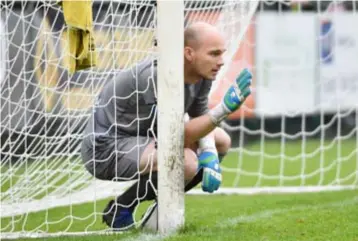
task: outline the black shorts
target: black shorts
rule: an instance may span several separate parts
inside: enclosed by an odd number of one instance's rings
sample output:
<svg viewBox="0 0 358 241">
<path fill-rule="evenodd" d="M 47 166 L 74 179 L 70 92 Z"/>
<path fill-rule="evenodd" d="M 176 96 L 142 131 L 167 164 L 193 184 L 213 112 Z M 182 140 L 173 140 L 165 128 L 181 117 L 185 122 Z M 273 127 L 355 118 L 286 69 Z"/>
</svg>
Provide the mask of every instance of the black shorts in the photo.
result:
<svg viewBox="0 0 358 241">
<path fill-rule="evenodd" d="M 146 136 L 127 136 L 101 142 L 93 141 L 94 137 L 89 136 L 83 140 L 82 146 L 81 148 L 82 158 L 85 164 L 86 169 L 95 177 L 104 180 L 126 181 L 137 179 L 139 172 L 139 161 L 145 149 L 150 143 L 154 141 L 154 138 Z"/>
</svg>

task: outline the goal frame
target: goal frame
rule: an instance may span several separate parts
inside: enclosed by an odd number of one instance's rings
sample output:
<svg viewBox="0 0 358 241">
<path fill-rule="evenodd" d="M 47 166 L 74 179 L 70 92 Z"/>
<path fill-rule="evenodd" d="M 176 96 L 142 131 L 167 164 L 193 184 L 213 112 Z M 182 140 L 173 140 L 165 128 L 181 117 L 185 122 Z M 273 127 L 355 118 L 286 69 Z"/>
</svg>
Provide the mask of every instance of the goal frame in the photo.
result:
<svg viewBox="0 0 358 241">
<path fill-rule="evenodd" d="M 166 234 L 177 231 L 184 223 L 184 118 L 184 62 L 183 58 L 184 36 L 184 0 L 166 1 L 162 0 L 157 2 L 157 32 L 158 54 L 158 74 L 157 78 L 158 92 L 158 154 L 158 231 L 162 234 Z"/>
</svg>

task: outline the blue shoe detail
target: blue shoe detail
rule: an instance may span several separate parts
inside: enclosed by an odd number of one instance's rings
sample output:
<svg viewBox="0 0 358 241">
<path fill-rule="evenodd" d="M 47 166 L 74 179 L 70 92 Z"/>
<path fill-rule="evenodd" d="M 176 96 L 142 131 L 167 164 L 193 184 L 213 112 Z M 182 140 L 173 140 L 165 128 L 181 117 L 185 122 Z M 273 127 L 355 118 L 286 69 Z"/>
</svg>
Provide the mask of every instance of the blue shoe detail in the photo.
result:
<svg viewBox="0 0 358 241">
<path fill-rule="evenodd" d="M 132 227 L 134 223 L 132 211 L 131 213 L 130 210 L 122 208 L 120 211 L 118 216 L 114 218 L 112 228 L 119 229 L 127 229 Z"/>
<path fill-rule="evenodd" d="M 111 200 L 107 205 L 103 212 L 102 220 L 105 223 L 110 227 L 116 229 L 120 229 L 120 231 L 127 230 L 134 227 L 134 223 L 133 216 L 132 212 L 127 208 L 120 207 L 120 206 L 116 204 L 114 200 Z"/>
</svg>

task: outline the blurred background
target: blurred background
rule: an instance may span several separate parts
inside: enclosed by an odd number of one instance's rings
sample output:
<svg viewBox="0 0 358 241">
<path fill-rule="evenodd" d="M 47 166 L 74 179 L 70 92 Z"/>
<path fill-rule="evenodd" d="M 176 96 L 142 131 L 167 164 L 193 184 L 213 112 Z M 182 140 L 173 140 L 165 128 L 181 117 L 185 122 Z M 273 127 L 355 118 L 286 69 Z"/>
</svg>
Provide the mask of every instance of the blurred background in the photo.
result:
<svg viewBox="0 0 358 241">
<path fill-rule="evenodd" d="M 214 83 L 209 96 L 209 107 L 217 105 L 230 84 L 242 68 L 249 68 L 253 74 L 253 94 L 246 100 L 245 105 L 221 125 L 232 136 L 233 146 L 222 165 L 224 179 L 220 191 L 229 189 L 234 193 L 291 192 L 356 189 L 358 184 L 358 114 L 357 110 L 358 96 L 358 1 L 219 1 L 185 1 L 185 25 L 195 21 L 207 21 L 217 26 L 225 35 L 228 50 L 225 56 L 225 65 Z M 66 23 L 63 10 L 57 1 L 10 1 L 0 1 L 0 160 L 1 216 L 1 232 L 27 234 L 37 232 L 79 232 L 105 230 L 100 215 L 106 198 L 118 194 L 124 187 L 117 188 L 116 182 L 102 182 L 93 178 L 85 169 L 79 154 L 83 130 L 91 113 L 91 107 L 96 104 L 95 97 L 104 84 L 120 72 L 146 57 L 156 54 L 156 1 L 102 0 L 89 1 L 92 12 L 93 29 L 89 31 L 93 36 L 97 58 L 96 66 L 71 73 L 74 54 L 69 51 L 69 37 L 71 30 Z M 282 200 L 284 210 L 291 205 L 302 204 L 293 196 Z M 224 202 L 233 204 L 234 208 L 227 207 L 229 214 L 242 202 L 231 195 L 232 200 Z M 261 203 L 271 203 L 276 211 L 278 201 L 265 201 L 271 195 L 266 195 Z M 344 200 L 345 193 L 340 196 L 334 193 L 326 196 Z M 318 219 L 306 224 L 321 223 L 324 216 L 317 214 Z M 318 238 L 327 231 L 327 226 L 322 224 L 323 231 L 317 231 Z M 88 202 L 72 213 L 72 206 Z M 212 211 L 225 201 L 213 202 Z M 307 203 L 314 202 L 311 195 L 307 193 Z M 251 210 L 251 204 L 256 204 L 250 200 L 244 206 Z M 75 14 L 83 14 L 84 9 L 75 9 Z M 277 227 L 287 223 L 286 215 Z M 300 228 L 302 222 L 294 221 L 294 226 Z M 202 210 L 202 203 L 198 201 L 197 210 Z M 257 202 L 258 211 L 264 205 Z M 277 233 L 271 226 L 266 229 Z M 62 205 L 64 209 L 51 209 Z"/>
<path fill-rule="evenodd" d="M 358 58 L 358 34 L 354 24 L 358 19 L 356 12 L 358 1 L 260 1 L 244 37 L 236 45 L 228 68 L 215 83 L 210 99 L 210 106 L 217 104 L 231 79 L 244 67 L 250 68 L 254 74 L 255 94 L 246 102 L 246 108 L 234 114 L 224 126 L 232 135 L 235 146 L 260 139 L 262 133 L 286 133 L 292 135 L 301 132 L 310 132 L 309 138 L 320 138 L 323 131 L 325 137 L 333 137 L 339 134 L 349 133 L 356 128 L 356 112 L 358 71 L 356 65 Z M 57 4 L 40 1 L 1 1 L 0 44 L 2 46 L 0 58 L 1 74 L 1 155 L 10 154 L 13 158 L 27 152 L 38 152 L 40 144 L 47 142 L 46 152 L 50 153 L 67 147 L 69 152 L 75 150 L 77 145 L 67 143 L 80 140 L 74 136 L 51 142 L 46 140 L 69 134 L 81 133 L 94 97 L 100 87 L 118 71 L 129 66 L 153 52 L 154 35 L 153 12 L 155 1 L 142 1 L 146 4 L 135 4 L 129 1 L 93 1 L 94 37 L 98 55 L 98 65 L 90 70 L 80 71 L 71 76 L 68 72 L 69 64 L 67 60 L 64 21 L 63 13 Z M 194 2 L 186 1 L 187 24 L 192 20 L 205 20 L 202 13 L 208 12 L 216 14 L 220 13 L 223 5 L 222 1 Z M 250 130 L 240 134 L 244 127 Z"/>
</svg>

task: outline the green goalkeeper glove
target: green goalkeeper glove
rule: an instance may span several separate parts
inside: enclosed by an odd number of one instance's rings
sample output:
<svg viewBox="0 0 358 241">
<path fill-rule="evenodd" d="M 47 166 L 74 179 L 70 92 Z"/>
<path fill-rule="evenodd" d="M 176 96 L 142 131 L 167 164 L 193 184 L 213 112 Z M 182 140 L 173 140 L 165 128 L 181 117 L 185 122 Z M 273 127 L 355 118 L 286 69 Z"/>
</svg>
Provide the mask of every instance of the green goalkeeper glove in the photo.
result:
<svg viewBox="0 0 358 241">
<path fill-rule="evenodd" d="M 246 99 L 251 93 L 250 87 L 252 78 L 252 75 L 248 69 L 244 69 L 239 75 L 234 82 L 227 91 L 221 103 L 209 111 L 209 114 L 214 124 L 219 125 L 221 121 L 227 117 L 230 114 L 240 108 Z"/>
</svg>

